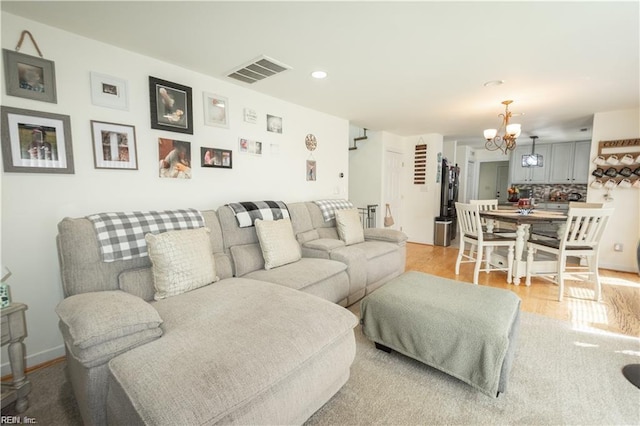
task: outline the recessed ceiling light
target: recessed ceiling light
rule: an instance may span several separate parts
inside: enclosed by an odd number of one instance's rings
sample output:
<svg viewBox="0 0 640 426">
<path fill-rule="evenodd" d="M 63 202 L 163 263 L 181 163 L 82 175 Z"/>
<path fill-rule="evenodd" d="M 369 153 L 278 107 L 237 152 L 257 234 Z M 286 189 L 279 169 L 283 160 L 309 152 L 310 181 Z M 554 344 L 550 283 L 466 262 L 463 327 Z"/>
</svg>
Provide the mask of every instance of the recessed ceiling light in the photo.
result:
<svg viewBox="0 0 640 426">
<path fill-rule="evenodd" d="M 312 77 L 316 78 L 317 79 L 323 79 L 327 77 L 327 73 L 324 71 L 315 71 L 311 73 Z"/>
<path fill-rule="evenodd" d="M 503 80 L 491 80 L 493 81 L 488 81 L 483 84 L 484 87 L 497 86 L 504 84 L 506 82 Z"/>
</svg>

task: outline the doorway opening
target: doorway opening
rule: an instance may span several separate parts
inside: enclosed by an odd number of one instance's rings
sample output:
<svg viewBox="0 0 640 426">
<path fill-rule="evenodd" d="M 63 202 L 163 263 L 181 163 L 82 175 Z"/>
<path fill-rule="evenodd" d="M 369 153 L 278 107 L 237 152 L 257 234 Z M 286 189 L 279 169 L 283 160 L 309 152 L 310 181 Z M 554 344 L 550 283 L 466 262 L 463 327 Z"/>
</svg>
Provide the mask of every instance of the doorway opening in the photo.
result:
<svg viewBox="0 0 640 426">
<path fill-rule="evenodd" d="M 478 190 L 478 199 L 498 199 L 498 202 L 506 204 L 508 202 L 507 195 L 507 191 L 509 183 L 509 161 L 496 161 L 494 162 L 482 162 L 479 169 Z"/>
</svg>

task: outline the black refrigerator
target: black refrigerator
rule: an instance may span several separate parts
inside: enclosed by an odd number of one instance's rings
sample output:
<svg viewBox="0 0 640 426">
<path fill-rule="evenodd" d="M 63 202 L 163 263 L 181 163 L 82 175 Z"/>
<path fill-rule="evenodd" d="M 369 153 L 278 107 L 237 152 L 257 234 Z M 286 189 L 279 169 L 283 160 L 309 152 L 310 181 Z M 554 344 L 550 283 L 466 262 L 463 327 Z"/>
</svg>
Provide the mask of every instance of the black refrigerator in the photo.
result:
<svg viewBox="0 0 640 426">
<path fill-rule="evenodd" d="M 443 220 L 449 220 L 453 222 L 450 231 L 451 235 L 451 239 L 455 239 L 457 234 L 457 226 L 455 204 L 458 200 L 459 180 L 459 176 L 460 170 L 457 164 L 453 165 L 444 157 L 442 161 L 441 178 L 441 189 L 440 212 L 440 218 Z"/>
</svg>

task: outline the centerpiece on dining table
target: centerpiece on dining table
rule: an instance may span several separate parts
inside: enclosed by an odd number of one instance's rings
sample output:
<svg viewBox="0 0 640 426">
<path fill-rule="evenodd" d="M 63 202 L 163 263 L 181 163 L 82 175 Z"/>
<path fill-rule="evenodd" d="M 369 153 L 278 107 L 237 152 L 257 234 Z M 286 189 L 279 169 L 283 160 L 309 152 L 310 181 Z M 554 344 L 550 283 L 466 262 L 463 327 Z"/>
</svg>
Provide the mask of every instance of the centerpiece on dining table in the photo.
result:
<svg viewBox="0 0 640 426">
<path fill-rule="evenodd" d="M 530 198 L 522 198 L 518 200 L 517 208 L 520 215 L 527 215 L 533 212 L 534 208 L 534 200 Z"/>
</svg>

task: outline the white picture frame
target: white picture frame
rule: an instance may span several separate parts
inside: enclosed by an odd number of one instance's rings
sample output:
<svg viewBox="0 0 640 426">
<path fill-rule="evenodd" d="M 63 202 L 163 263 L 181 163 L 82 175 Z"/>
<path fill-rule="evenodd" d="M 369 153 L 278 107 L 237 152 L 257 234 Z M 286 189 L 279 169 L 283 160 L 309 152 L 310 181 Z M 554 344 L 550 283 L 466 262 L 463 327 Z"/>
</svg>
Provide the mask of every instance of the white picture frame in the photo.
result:
<svg viewBox="0 0 640 426">
<path fill-rule="evenodd" d="M 264 146 L 263 142 L 245 138 L 239 138 L 238 152 L 241 154 L 249 154 L 259 156 L 263 156 L 263 150 Z"/>
<path fill-rule="evenodd" d="M 127 81 L 122 79 L 95 72 L 91 72 L 91 93 L 92 103 L 97 106 L 125 110 L 129 110 L 129 106 L 128 85 Z"/>
<path fill-rule="evenodd" d="M 204 119 L 205 125 L 225 128 L 229 128 L 229 102 L 227 97 L 211 93 L 203 92 Z"/>
</svg>

